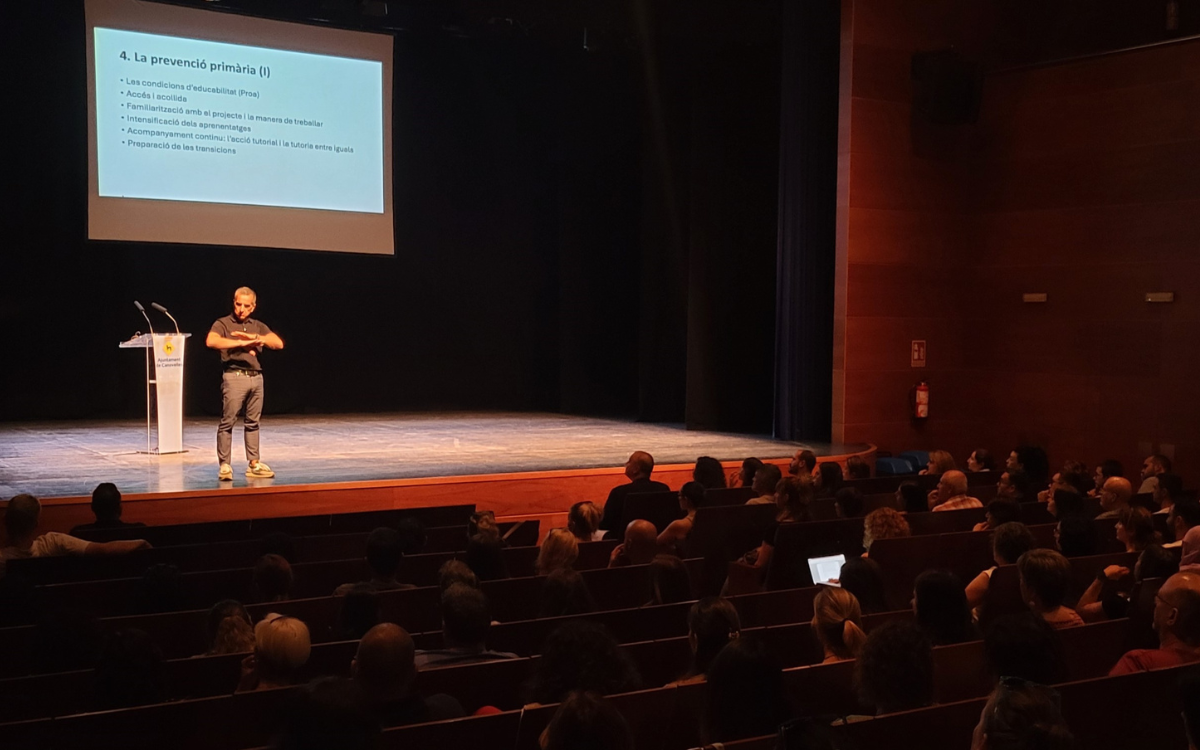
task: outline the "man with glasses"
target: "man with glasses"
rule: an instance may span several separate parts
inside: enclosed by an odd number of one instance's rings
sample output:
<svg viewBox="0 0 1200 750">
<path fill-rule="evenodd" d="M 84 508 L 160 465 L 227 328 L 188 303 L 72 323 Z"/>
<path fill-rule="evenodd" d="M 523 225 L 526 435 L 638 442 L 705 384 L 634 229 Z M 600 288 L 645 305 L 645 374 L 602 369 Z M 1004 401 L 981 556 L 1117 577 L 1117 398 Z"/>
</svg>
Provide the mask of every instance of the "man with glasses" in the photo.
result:
<svg viewBox="0 0 1200 750">
<path fill-rule="evenodd" d="M 1163 584 L 1156 597 L 1152 623 L 1160 641 L 1159 649 L 1138 649 L 1126 653 L 1109 672 L 1111 676 L 1172 667 L 1200 661 L 1200 575 L 1189 572 L 1181 572 L 1172 576 Z"/>
</svg>

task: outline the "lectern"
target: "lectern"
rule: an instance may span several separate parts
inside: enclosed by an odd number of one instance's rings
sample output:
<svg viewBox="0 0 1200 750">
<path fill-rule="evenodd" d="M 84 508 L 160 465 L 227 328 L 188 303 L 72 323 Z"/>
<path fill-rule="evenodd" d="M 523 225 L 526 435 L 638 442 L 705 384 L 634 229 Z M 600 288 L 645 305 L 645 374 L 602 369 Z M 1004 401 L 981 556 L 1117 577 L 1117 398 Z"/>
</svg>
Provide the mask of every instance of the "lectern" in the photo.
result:
<svg viewBox="0 0 1200 750">
<path fill-rule="evenodd" d="M 156 334 L 141 334 L 119 344 L 120 348 L 141 348 L 146 350 L 146 392 L 147 396 L 146 453 L 158 454 L 184 453 L 182 438 L 182 413 L 183 367 L 186 340 L 191 333 Z M 151 438 L 152 386 L 157 406 L 157 446 L 152 448 Z"/>
</svg>

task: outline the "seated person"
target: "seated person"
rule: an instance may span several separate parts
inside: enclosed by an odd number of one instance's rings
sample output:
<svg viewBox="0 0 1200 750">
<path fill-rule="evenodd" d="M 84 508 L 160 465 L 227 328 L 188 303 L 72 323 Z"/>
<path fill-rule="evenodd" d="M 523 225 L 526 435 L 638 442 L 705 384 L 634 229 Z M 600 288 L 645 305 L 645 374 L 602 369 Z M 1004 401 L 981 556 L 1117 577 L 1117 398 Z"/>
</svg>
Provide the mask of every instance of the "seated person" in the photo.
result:
<svg viewBox="0 0 1200 750">
<path fill-rule="evenodd" d="M 404 540 L 399 532 L 389 527 L 380 527 L 375 529 L 368 535 L 366 549 L 366 561 L 371 573 L 371 578 L 363 583 L 374 591 L 385 591 L 414 588 L 412 584 L 403 583 L 398 580 L 397 575 L 403 556 Z M 333 595 L 341 596 L 347 594 L 355 585 L 355 581 L 338 586 Z"/>
<path fill-rule="evenodd" d="M 695 600 L 690 574 L 687 567 L 679 557 L 673 555 L 659 554 L 649 564 L 648 573 L 650 593 L 650 598 L 646 606 L 653 606 Z"/>
<path fill-rule="evenodd" d="M 788 718 L 788 709 L 781 668 L 776 657 L 756 638 L 738 638 L 721 650 L 710 665 L 707 678 L 705 707 L 702 724 L 703 736 L 707 743 L 723 743 L 756 737 L 777 732 L 779 725 Z"/>
<path fill-rule="evenodd" d="M 464 711 L 456 699 L 444 694 L 437 694 L 424 698 L 414 691 L 417 669 L 415 663 L 415 646 L 409 634 L 400 626 L 390 623 L 382 623 L 372 628 L 361 640 L 351 666 L 352 679 L 361 687 L 371 712 L 378 723 L 385 727 L 401 726 L 463 717 Z"/>
<path fill-rule="evenodd" d="M 206 655 L 214 655 L 251 652 L 254 648 L 254 631 L 250 615 L 244 606 L 236 600 L 224 600 L 210 607 L 207 624 L 207 631 L 209 646 Z"/>
<path fill-rule="evenodd" d="M 599 528 L 608 532 L 608 538 L 616 537 L 622 520 L 625 498 L 632 494 L 667 492 L 671 489 L 665 484 L 650 479 L 654 466 L 654 459 L 648 452 L 636 451 L 627 459 L 624 469 L 625 476 L 631 481 L 613 488 L 606 499 Z"/>
<path fill-rule="evenodd" d="M 781 479 L 776 488 L 776 500 L 777 514 L 775 520 L 768 524 L 759 547 L 745 555 L 745 563 L 766 571 L 774 548 L 776 534 L 781 524 L 812 521 L 811 504 L 814 494 L 814 481 L 803 474 Z"/>
<path fill-rule="evenodd" d="M 839 518 L 853 518 L 862 516 L 865 503 L 864 497 L 860 490 L 854 487 L 842 487 L 835 495 L 835 510 Z"/>
<path fill-rule="evenodd" d="M 795 476 L 802 474 L 813 474 L 817 464 L 816 454 L 812 451 L 807 449 L 802 449 L 795 452 L 789 464 L 789 474 Z"/>
<path fill-rule="evenodd" d="M 1179 563 L 1174 553 L 1154 543 L 1141 552 L 1132 572 L 1124 566 L 1110 565 L 1101 570 L 1077 603 L 1076 610 L 1086 623 L 1128 617 L 1130 589 L 1120 588 L 1120 584 L 1127 581 L 1136 583 L 1146 579 L 1166 579 L 1178 572 Z"/>
<path fill-rule="evenodd" d="M 742 466 L 737 475 L 737 482 L 736 486 L 745 487 L 751 487 L 753 483 L 756 472 L 766 464 L 760 459 L 752 457 L 743 460 Z"/>
<path fill-rule="evenodd" d="M 1113 459 L 1106 459 L 1095 467 L 1092 478 L 1093 483 L 1093 487 L 1088 493 L 1088 497 L 1098 497 L 1100 489 L 1106 480 L 1112 477 L 1123 477 L 1123 467 L 1120 461 Z"/>
<path fill-rule="evenodd" d="M 928 635 L 935 646 L 951 645 L 977 639 L 978 635 L 972 620 L 972 616 L 960 578 L 950 571 L 938 570 L 927 570 L 917 577 L 914 587 L 912 606 L 916 622 Z"/>
<path fill-rule="evenodd" d="M 691 667 L 685 675 L 669 685 L 691 684 L 704 681 L 711 662 L 726 645 L 739 637 L 741 628 L 739 615 L 729 600 L 719 597 L 705 597 L 692 606 L 688 614 L 688 641 L 693 655 Z"/>
<path fill-rule="evenodd" d="M 593 692 L 571 691 L 564 699 L 539 738 L 540 750 L 634 750 L 633 738 L 628 724 L 621 713 L 601 696 Z"/>
<path fill-rule="evenodd" d="M 537 617 L 542 618 L 584 614 L 595 612 L 596 606 L 585 581 L 579 573 L 570 568 L 560 568 L 547 576 L 543 584 Z"/>
<path fill-rule="evenodd" d="M 1042 617 L 1054 628 L 1061 629 L 1083 625 L 1084 621 L 1075 611 L 1065 606 L 1064 602 L 1071 579 L 1071 567 L 1069 561 L 1059 552 L 1046 549 L 1033 549 L 1022 554 L 1017 563 L 1022 597 L 1032 611 Z"/>
<path fill-rule="evenodd" d="M 373 627 L 382 621 L 382 607 L 379 593 L 365 584 L 356 584 L 347 593 L 340 597 L 340 608 L 337 621 L 333 628 L 337 640 L 359 640 Z"/>
<path fill-rule="evenodd" d="M 997 498 L 988 503 L 984 521 L 977 524 L 973 527 L 973 531 L 984 531 L 991 530 L 1005 523 L 1020 521 L 1020 507 L 1017 502 L 1006 498 Z"/>
<path fill-rule="evenodd" d="M 705 487 L 699 483 L 694 481 L 684 484 L 678 495 L 680 509 L 685 513 L 684 517 L 671 522 L 657 538 L 658 547 L 663 551 L 674 554 L 681 554 L 683 545 L 693 526 L 696 511 L 703 503 Z"/>
<path fill-rule="evenodd" d="M 579 543 L 576 537 L 565 529 L 552 529 L 543 541 L 534 564 L 534 571 L 536 575 L 547 575 L 555 570 L 562 568 L 572 568 L 579 555 Z"/>
<path fill-rule="evenodd" d="M 1158 507 L 1154 514 L 1166 514 L 1170 512 L 1171 508 L 1176 501 L 1183 498 L 1184 487 L 1182 477 L 1174 473 L 1166 472 L 1158 476 L 1158 481 L 1152 496 Z"/>
<path fill-rule="evenodd" d="M 846 561 L 840 570 L 838 582 L 841 587 L 855 596 L 864 615 L 875 614 L 890 611 L 886 601 L 882 570 L 877 562 L 865 557 L 855 557 Z"/>
<path fill-rule="evenodd" d="M 812 475 L 812 482 L 816 498 L 832 498 L 841 487 L 844 480 L 842 468 L 837 462 L 829 461 L 818 465 L 817 469 Z"/>
<path fill-rule="evenodd" d="M 648 564 L 657 555 L 659 550 L 657 542 L 658 536 L 657 531 L 653 523 L 644 519 L 635 519 L 628 524 L 626 528 L 623 543 L 614 548 L 610 556 L 609 567 Z"/>
<path fill-rule="evenodd" d="M 1190 529 L 1200 525 L 1200 503 L 1194 499 L 1181 499 L 1173 504 L 1168 516 L 1168 525 L 1173 541 L 1162 545 L 1167 548 L 1178 548 L 1182 546 L 1184 538 Z"/>
<path fill-rule="evenodd" d="M 611 633 L 602 624 L 585 620 L 568 620 L 554 629 L 544 640 L 541 658 L 534 661 L 532 674 L 525 686 L 526 701 L 543 705 L 557 703 L 573 690 L 585 690 L 607 695 L 635 690 L 640 687 L 640 678 L 635 664 L 625 651 L 621 649 Z"/>
<path fill-rule="evenodd" d="M 707 456 L 702 456 L 697 459 L 693 472 L 693 481 L 700 483 L 706 489 L 721 489 L 726 488 L 727 482 L 722 464 L 717 459 Z"/>
<path fill-rule="evenodd" d="M 814 615 L 811 621 L 812 630 L 822 648 L 822 664 L 855 659 L 861 651 L 866 641 L 866 635 L 862 629 L 862 612 L 857 598 L 850 592 L 842 588 L 822 586 L 813 600 Z"/>
<path fill-rule="evenodd" d="M 70 535 L 76 536 L 92 530 L 127 529 L 144 528 L 146 524 L 139 522 L 125 522 L 121 520 L 122 513 L 121 494 L 117 487 L 112 482 L 105 482 L 100 484 L 93 490 L 91 498 L 91 509 L 95 518 L 95 522 L 76 526 L 70 530 Z"/>
<path fill-rule="evenodd" d="M 291 566 L 286 559 L 279 555 L 268 554 L 261 557 L 253 570 L 252 587 L 257 602 L 261 603 L 285 601 L 289 599 L 294 582 L 294 576 Z"/>
<path fill-rule="evenodd" d="M 470 536 L 465 555 L 465 562 L 479 581 L 485 581 L 505 579 L 509 577 L 509 573 L 503 552 L 504 544 L 499 535 L 493 531 L 481 531 Z"/>
<path fill-rule="evenodd" d="M 1057 548 L 1067 557 L 1081 557 L 1097 554 L 1098 542 L 1096 527 L 1091 519 L 1078 514 L 1060 516 L 1055 528 L 1054 533 Z"/>
<path fill-rule="evenodd" d="M 1125 654 L 1109 672 L 1110 676 L 1125 674 L 1132 672 L 1166 668 L 1200 661 L 1200 576 L 1193 573 L 1181 572 L 1169 577 L 1156 596 L 1153 617 L 1154 628 L 1159 638 L 1159 649 L 1136 649 Z"/>
<path fill-rule="evenodd" d="M 965 473 L 957 470 L 949 470 L 942 473 L 937 487 L 930 496 L 930 504 L 933 511 L 949 511 L 983 507 L 982 502 L 978 499 L 967 494 L 968 485 Z"/>
<path fill-rule="evenodd" d="M 915 482 L 908 481 L 900 484 L 896 492 L 896 500 L 898 509 L 903 513 L 921 513 L 929 511 L 928 494 L 921 489 Z"/>
<path fill-rule="evenodd" d="M 956 461 L 950 452 L 943 450 L 934 450 L 929 453 L 926 468 L 917 472 L 921 475 L 939 475 L 949 471 L 957 469 Z"/>
<path fill-rule="evenodd" d="M 414 661 L 417 668 L 466 664 L 517 658 L 517 654 L 488 650 L 486 646 L 486 638 L 491 620 L 486 598 L 481 590 L 456 583 L 441 594 L 441 606 L 443 649 L 416 650 Z"/>
<path fill-rule="evenodd" d="M 873 543 L 878 540 L 884 539 L 908 537 L 911 533 L 909 526 L 903 515 L 894 509 L 884 507 L 876 509 L 867 515 L 864 520 L 863 545 L 864 549 L 863 557 L 868 557 Z"/>
<path fill-rule="evenodd" d="M 151 545 L 146 540 L 124 540 L 99 543 L 86 541 L 73 536 L 53 531 L 38 535 L 41 507 L 36 497 L 28 494 L 18 494 L 9 501 L 4 519 L 8 545 L 0 550 L 0 573 L 3 573 L 3 563 L 8 560 L 35 557 L 78 556 L 98 556 L 127 553 L 142 549 L 149 549 Z"/>
<path fill-rule="evenodd" d="M 573 504 L 568 513 L 567 528 L 580 542 L 597 541 L 603 538 L 604 532 L 599 527 L 602 516 L 602 512 L 600 508 L 590 501 L 581 501 Z"/>
<path fill-rule="evenodd" d="M 856 661 L 855 668 L 855 682 L 863 699 L 875 708 L 876 716 L 924 707 L 933 704 L 933 666 L 932 645 L 927 635 L 915 623 L 898 620 L 884 623 L 871 631 Z"/>
<path fill-rule="evenodd" d="M 443 563 L 439 569 L 439 589 L 443 592 L 456 582 L 475 588 L 479 588 L 478 578 L 468 565 L 461 560 L 451 559 Z"/>
<path fill-rule="evenodd" d="M 1029 477 L 1023 472 L 1015 470 L 1011 471 L 1007 470 L 1001 473 L 997 486 L 996 498 L 1002 498 L 1012 500 L 1019 503 L 1034 499 L 1036 493 L 1032 492 Z"/>
<path fill-rule="evenodd" d="M 994 530 L 992 537 L 992 549 L 995 565 L 983 571 L 967 585 L 965 593 L 969 606 L 973 608 L 979 608 L 985 600 L 990 584 L 990 578 L 998 566 L 1015 564 L 1022 554 L 1036 547 L 1036 541 L 1033 535 L 1025 525 L 1018 522 L 1010 522 L 1001 525 Z"/>
<path fill-rule="evenodd" d="M 1042 684 L 1057 684 L 1066 680 L 1067 670 L 1062 644 L 1054 628 L 1038 615 L 1027 611 L 1004 615 L 992 621 L 984 636 L 984 647 L 989 673 L 997 682 L 1002 676 L 1018 677 Z"/>
<path fill-rule="evenodd" d="M 271 745 L 272 750 L 324 750 L 335 747 L 339 750 L 375 750 L 381 730 L 379 723 L 368 710 L 362 689 L 354 681 L 339 677 L 328 676 L 316 679 L 296 691 L 287 704 L 282 722 Z"/>
<path fill-rule="evenodd" d="M 244 692 L 272 689 L 299 684 L 301 670 L 307 662 L 311 652 L 311 643 L 309 631 L 305 623 L 297 618 L 271 613 L 258 623 L 255 629 L 255 652 L 243 659 L 241 677 L 237 692 Z"/>
<path fill-rule="evenodd" d="M 1127 506 L 1120 511 L 1115 526 L 1115 532 L 1117 540 L 1125 545 L 1125 552 L 1140 552 L 1152 544 L 1157 544 L 1161 540 L 1155 529 L 1152 515 L 1146 508 L 1138 506 Z"/>
<path fill-rule="evenodd" d="M 746 505 L 775 504 L 775 489 L 782 477 L 782 472 L 776 464 L 766 464 L 755 473 L 752 487 L 758 496 L 747 501 Z"/>
<path fill-rule="evenodd" d="M 1133 492 L 1132 486 L 1128 480 L 1120 477 L 1113 477 L 1105 481 L 1100 490 L 1099 495 L 1102 512 L 1096 517 L 1100 519 L 1117 518 L 1122 510 L 1129 507 Z"/>
<path fill-rule="evenodd" d="M 988 450 L 981 448 L 975 450 L 968 456 L 967 463 L 968 471 L 973 473 L 982 472 L 989 472 L 995 469 L 995 460 Z"/>
<path fill-rule="evenodd" d="M 1156 454 L 1146 458 L 1143 463 L 1140 477 L 1142 481 L 1137 491 L 1138 494 L 1150 494 L 1154 492 L 1158 481 L 1158 476 L 1164 473 L 1172 471 L 1172 462 L 1166 455 Z"/>
<path fill-rule="evenodd" d="M 866 479 L 870 478 L 871 470 L 870 465 L 861 456 L 855 455 L 847 458 L 846 473 L 850 479 Z"/>
<path fill-rule="evenodd" d="M 997 750 L 1013 748 L 1036 748 L 1040 750 L 1071 750 L 1075 745 L 1074 738 L 1062 715 L 1059 696 L 1053 689 L 1015 677 L 1004 677 L 985 704 L 975 729 L 971 747 L 975 750 Z"/>
</svg>

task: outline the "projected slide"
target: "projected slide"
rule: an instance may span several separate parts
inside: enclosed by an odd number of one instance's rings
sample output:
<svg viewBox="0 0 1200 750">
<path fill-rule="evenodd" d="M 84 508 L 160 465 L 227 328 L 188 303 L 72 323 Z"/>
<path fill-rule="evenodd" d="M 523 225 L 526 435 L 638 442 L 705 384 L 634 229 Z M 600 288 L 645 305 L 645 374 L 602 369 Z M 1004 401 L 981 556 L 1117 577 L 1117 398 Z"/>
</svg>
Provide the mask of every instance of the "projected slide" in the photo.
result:
<svg viewBox="0 0 1200 750">
<path fill-rule="evenodd" d="M 383 66 L 381 62 L 106 28 L 94 27 L 95 152 L 99 197 L 243 205 L 380 214 L 385 211 Z"/>
</svg>

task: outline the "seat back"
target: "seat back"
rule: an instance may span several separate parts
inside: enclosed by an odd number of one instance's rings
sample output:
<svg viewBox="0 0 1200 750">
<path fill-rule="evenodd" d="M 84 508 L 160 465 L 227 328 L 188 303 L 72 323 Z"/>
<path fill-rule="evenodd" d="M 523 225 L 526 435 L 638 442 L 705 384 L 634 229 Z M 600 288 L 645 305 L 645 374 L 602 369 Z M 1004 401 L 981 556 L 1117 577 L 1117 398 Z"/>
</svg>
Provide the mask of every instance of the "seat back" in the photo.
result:
<svg viewBox="0 0 1200 750">
<path fill-rule="evenodd" d="M 682 518 L 685 514 L 679 504 L 679 496 L 676 491 L 664 492 L 638 493 L 627 495 L 623 507 L 621 524 L 620 528 L 624 529 L 632 520 L 643 519 L 652 522 L 660 534 L 672 521 Z"/>
</svg>

